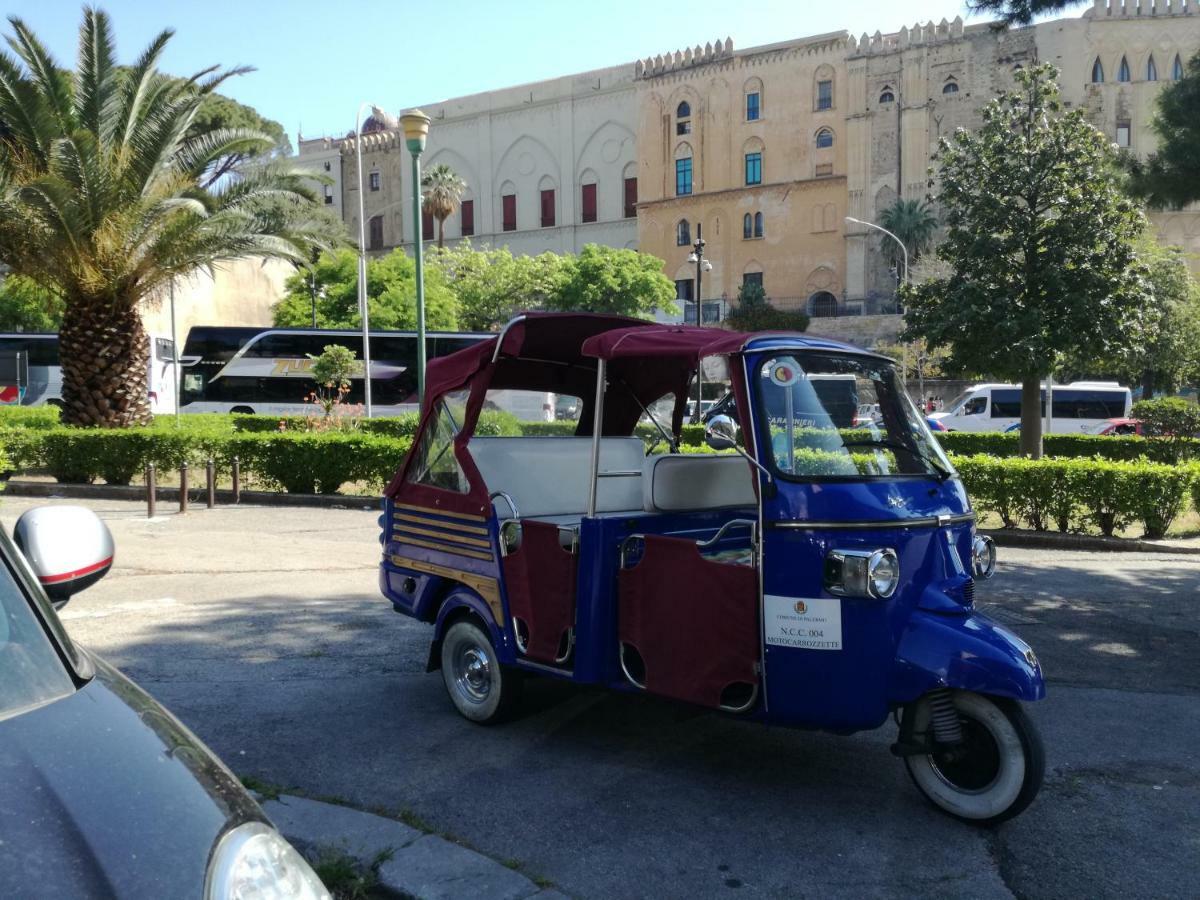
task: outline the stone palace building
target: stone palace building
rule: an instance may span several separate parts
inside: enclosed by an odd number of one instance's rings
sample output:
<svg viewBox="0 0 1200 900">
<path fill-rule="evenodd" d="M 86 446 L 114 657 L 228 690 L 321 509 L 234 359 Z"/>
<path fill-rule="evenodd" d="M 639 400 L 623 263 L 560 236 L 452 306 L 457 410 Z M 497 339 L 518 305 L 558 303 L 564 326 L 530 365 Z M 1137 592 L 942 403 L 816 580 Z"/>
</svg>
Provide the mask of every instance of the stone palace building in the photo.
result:
<svg viewBox="0 0 1200 900">
<path fill-rule="evenodd" d="M 847 216 L 873 222 L 896 198 L 925 198 L 931 157 L 942 135 L 979 124 L 983 105 L 1013 84 L 1014 70 L 1042 61 L 1058 66 L 1065 105 L 1086 110 L 1089 119 L 1115 143 L 1141 155 L 1154 152 L 1153 101 L 1165 83 L 1181 77 L 1186 61 L 1200 49 L 1199 0 L 1097 0 L 1080 15 L 1008 30 L 986 23 L 964 27 L 961 18 L 861 36 L 838 32 L 736 51 L 727 38 L 623 65 L 421 106 L 433 118 L 423 167 L 447 162 L 469 185 L 460 210 L 446 222 L 446 240 L 510 247 L 515 253 L 573 252 L 589 242 L 637 249 L 660 256 L 694 322 L 694 267 L 686 261 L 701 226 L 713 269 L 702 278 L 705 321 L 716 318 L 746 281 L 758 281 L 775 304 L 827 318 L 813 329 L 865 342 L 897 333 L 894 296 L 898 277 L 878 234 L 845 222 Z M 378 252 L 411 243 L 411 168 L 401 135 L 368 119 L 362 140 L 368 248 Z M 359 182 L 353 136 L 300 140 L 300 157 L 335 180 L 321 191 L 357 235 Z M 1200 211 L 1191 209 L 1152 216 L 1162 239 L 1200 254 Z M 436 237 L 427 219 L 423 237 Z"/>
</svg>

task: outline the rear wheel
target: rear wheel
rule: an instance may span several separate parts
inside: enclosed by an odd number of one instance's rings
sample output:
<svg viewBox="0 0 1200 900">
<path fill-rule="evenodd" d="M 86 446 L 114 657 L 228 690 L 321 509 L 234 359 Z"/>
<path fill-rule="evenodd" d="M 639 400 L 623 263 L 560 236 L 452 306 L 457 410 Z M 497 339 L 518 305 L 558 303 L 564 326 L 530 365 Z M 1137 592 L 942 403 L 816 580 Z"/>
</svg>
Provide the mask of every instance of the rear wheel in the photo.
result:
<svg viewBox="0 0 1200 900">
<path fill-rule="evenodd" d="M 1044 750 L 1037 729 L 1017 702 L 1009 700 L 993 699 L 967 691 L 954 691 L 952 697 L 962 730 L 962 741 L 954 744 L 934 744 L 933 752 L 904 756 L 905 764 L 916 786 L 939 809 L 959 819 L 981 825 L 996 824 L 1017 815 L 1030 804 L 1040 789 L 1044 773 Z M 905 728 L 911 715 L 912 732 L 932 740 L 931 705 L 928 696 L 905 708 Z"/>
<path fill-rule="evenodd" d="M 445 686 L 452 702 L 463 717 L 480 724 L 491 724 L 501 721 L 510 714 L 519 700 L 522 684 L 520 672 L 500 665 L 490 639 L 483 629 L 473 622 L 461 619 L 450 626 L 442 640 L 441 653 L 441 669 Z"/>
<path fill-rule="evenodd" d="M 254 414 L 254 410 L 248 406 L 235 406 L 230 410 L 231 414 L 243 414 L 250 415 Z"/>
</svg>

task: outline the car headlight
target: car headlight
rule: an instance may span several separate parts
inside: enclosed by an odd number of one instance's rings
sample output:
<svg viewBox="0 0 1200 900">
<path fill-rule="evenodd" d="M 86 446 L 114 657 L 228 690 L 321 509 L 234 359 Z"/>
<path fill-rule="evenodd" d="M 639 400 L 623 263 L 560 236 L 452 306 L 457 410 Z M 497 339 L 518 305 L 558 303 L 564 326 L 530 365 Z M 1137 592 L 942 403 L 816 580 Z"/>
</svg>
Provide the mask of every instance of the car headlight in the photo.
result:
<svg viewBox="0 0 1200 900">
<path fill-rule="evenodd" d="M 899 581 L 899 569 L 898 558 L 892 549 L 863 550 L 835 549 L 828 552 L 824 567 L 824 585 L 827 592 L 839 596 L 857 596 L 887 599 L 895 592 Z"/>
<path fill-rule="evenodd" d="M 997 556 L 996 548 L 994 542 L 990 537 L 982 536 L 976 536 L 973 541 L 972 548 L 972 571 L 975 578 L 979 580 L 989 579 L 994 573 Z"/>
<path fill-rule="evenodd" d="M 328 900 L 330 894 L 305 860 L 276 830 L 262 823 L 252 822 L 238 826 L 222 836 L 215 849 L 209 865 L 205 895 L 206 900 L 282 900 L 289 897 L 298 900 Z"/>
</svg>

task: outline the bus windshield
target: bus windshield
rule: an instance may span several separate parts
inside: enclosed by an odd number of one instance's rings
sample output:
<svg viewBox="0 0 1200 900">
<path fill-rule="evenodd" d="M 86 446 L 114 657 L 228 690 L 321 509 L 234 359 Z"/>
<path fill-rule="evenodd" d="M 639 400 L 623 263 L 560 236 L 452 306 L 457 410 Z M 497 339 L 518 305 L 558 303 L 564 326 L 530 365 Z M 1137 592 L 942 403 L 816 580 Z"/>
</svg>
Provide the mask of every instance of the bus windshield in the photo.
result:
<svg viewBox="0 0 1200 900">
<path fill-rule="evenodd" d="M 761 433 L 770 434 L 771 462 L 783 477 L 881 477 L 901 475 L 952 476 L 952 466 L 900 384 L 893 365 L 881 360 L 831 354 L 787 353 L 764 358 L 755 381 L 755 405 Z M 878 411 L 870 420 L 854 422 L 859 404 L 878 404 Z"/>
</svg>

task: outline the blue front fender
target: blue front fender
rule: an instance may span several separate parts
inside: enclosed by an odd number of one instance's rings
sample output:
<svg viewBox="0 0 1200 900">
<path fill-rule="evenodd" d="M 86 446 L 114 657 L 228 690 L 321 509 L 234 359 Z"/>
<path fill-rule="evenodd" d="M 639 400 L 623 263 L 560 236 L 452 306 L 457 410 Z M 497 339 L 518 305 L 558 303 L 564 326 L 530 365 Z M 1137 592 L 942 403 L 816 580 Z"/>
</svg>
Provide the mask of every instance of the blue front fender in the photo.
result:
<svg viewBox="0 0 1200 900">
<path fill-rule="evenodd" d="M 981 614 L 943 615 L 915 610 L 901 638 L 894 667 L 889 700 L 893 703 L 908 703 L 937 687 L 949 687 L 1024 701 L 1035 701 L 1045 697 L 1045 686 L 1041 667 L 1029 645 L 1014 634 Z"/>
</svg>

